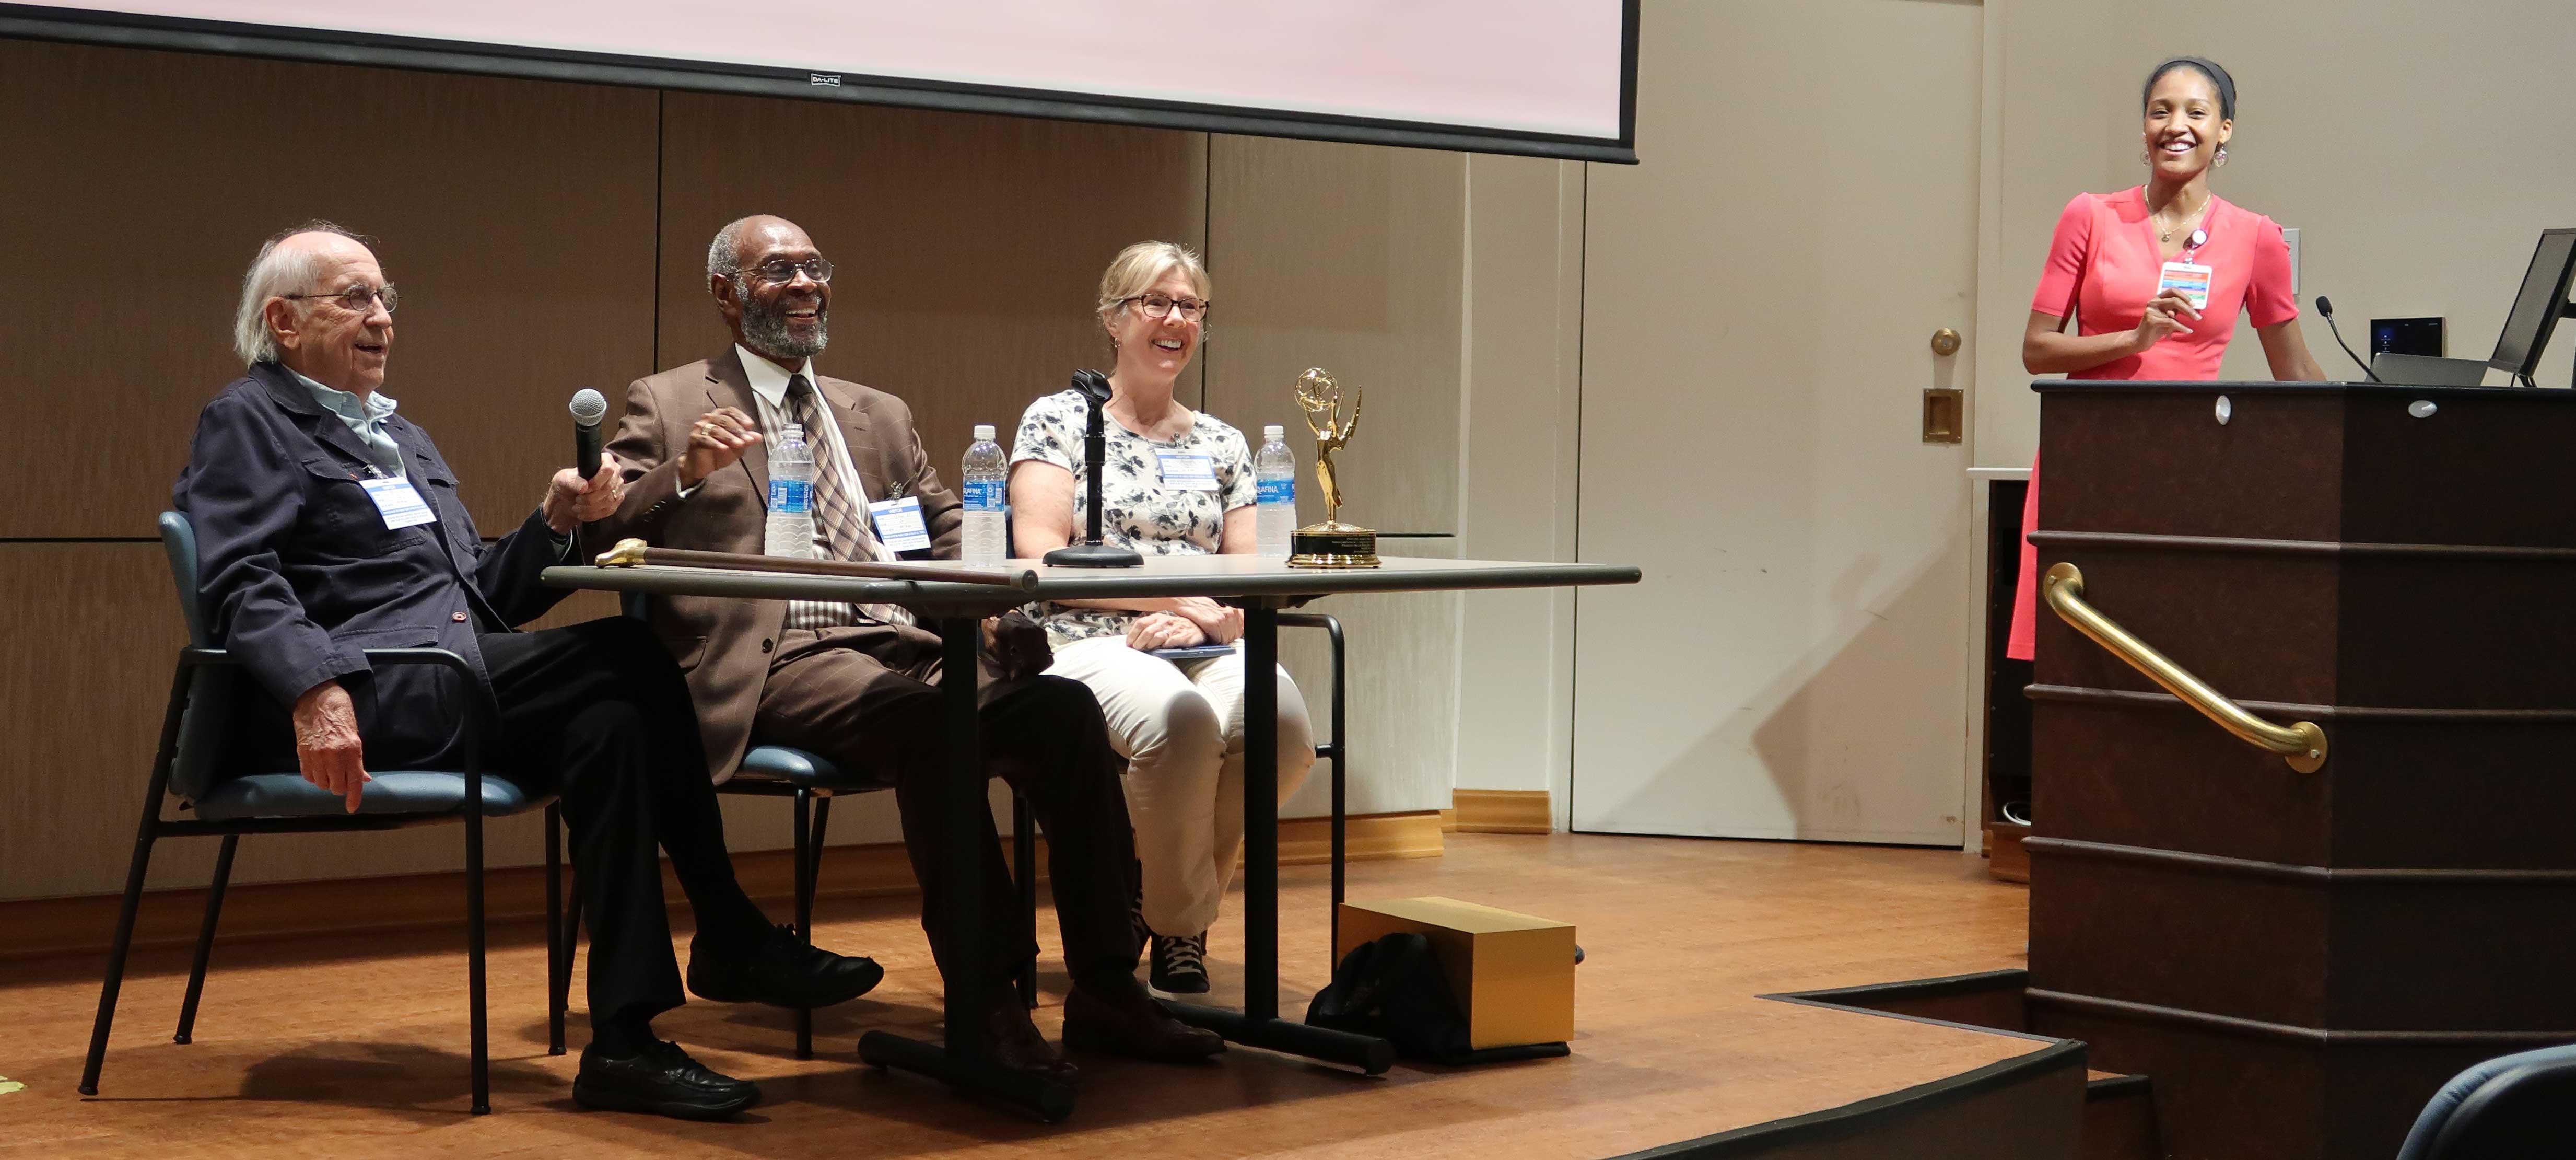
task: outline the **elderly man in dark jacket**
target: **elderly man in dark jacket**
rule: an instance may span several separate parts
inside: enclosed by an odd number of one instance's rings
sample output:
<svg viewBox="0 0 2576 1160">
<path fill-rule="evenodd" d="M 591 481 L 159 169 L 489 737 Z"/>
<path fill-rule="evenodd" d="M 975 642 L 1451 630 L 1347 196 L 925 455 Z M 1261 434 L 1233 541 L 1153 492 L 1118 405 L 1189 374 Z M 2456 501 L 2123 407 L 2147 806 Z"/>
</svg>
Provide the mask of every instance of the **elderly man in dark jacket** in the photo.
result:
<svg viewBox="0 0 2576 1160">
<path fill-rule="evenodd" d="M 685 684 L 641 622 L 616 617 L 539 633 L 511 631 L 563 597 L 537 583 L 542 568 L 575 558 L 582 524 L 615 511 L 623 490 L 613 461 L 587 481 L 568 468 L 554 475 L 537 512 L 486 547 L 458 498 L 456 476 L 423 429 L 399 417 L 383 386 L 397 295 L 362 239 L 319 221 L 271 238 L 248 271 L 234 339 L 250 370 L 205 407 L 173 499 L 197 531 L 205 600 L 218 640 L 245 663 L 272 704 L 250 705 L 234 751 L 245 768 L 296 764 L 306 779 L 361 809 L 371 769 L 452 767 L 459 760 L 461 708 L 477 699 L 498 709 L 500 735 L 479 741 L 486 767 L 532 794 L 561 793 L 592 942 L 587 992 L 593 1033 L 572 1092 L 581 1105 L 698 1118 L 728 1116 L 758 1102 L 757 1086 L 712 1072 L 651 1032 L 652 1018 L 683 1003 L 655 850 L 665 850 L 697 916 L 688 988 L 711 1000 L 816 1007 L 856 998 L 882 978 L 877 964 L 810 948 L 768 921 L 735 883 Z M 479 680 L 425 667 L 372 671 L 364 648 L 447 648 L 468 660 Z"/>
</svg>

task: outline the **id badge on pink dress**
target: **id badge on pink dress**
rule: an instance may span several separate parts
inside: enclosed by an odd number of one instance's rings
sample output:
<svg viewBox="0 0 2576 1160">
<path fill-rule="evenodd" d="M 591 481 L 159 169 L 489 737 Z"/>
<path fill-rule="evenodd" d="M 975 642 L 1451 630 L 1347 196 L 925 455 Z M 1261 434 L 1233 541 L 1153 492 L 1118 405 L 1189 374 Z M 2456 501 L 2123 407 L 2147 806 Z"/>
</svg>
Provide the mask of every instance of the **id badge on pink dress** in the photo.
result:
<svg viewBox="0 0 2576 1160">
<path fill-rule="evenodd" d="M 2195 310 L 2206 310 L 2210 295 L 2213 268 L 2185 261 L 2168 261 L 2163 264 L 2158 293 L 2179 290 Z"/>
</svg>

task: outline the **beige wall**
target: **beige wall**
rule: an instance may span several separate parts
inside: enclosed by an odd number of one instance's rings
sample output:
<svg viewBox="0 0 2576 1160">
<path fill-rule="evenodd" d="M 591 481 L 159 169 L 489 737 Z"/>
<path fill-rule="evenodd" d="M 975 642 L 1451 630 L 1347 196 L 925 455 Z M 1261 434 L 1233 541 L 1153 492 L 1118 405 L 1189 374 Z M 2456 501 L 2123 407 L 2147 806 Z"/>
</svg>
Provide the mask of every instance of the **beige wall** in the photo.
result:
<svg viewBox="0 0 2576 1160">
<path fill-rule="evenodd" d="M 2563 148 L 2576 98 L 2576 22 L 2564 0 L 2485 0 L 2460 5 L 2389 0 L 2313 0 L 2255 5 L 2186 0 L 2145 10 L 2047 0 L 1988 0 L 1990 49 L 1989 202 L 1993 230 L 1980 275 L 1983 327 L 1975 453 L 1979 466 L 2027 466 L 2037 438 L 2037 404 L 2019 363 L 2018 338 L 2058 212 L 2074 192 L 2119 190 L 2139 183 L 2137 88 L 2155 62 L 2180 52 L 2208 55 L 2238 80 L 2240 110 L 2229 164 L 2212 182 L 2222 196 L 2301 230 L 2300 320 L 2318 362 L 2332 378 L 2360 377 L 2308 304 L 2320 292 L 2334 299 L 2346 339 L 2362 350 L 2370 317 L 2446 316 L 2452 357 L 2486 357 L 2540 229 L 2576 225 L 2576 152 Z M 2260 347 L 2241 323 L 2222 373 L 2228 378 L 2269 378 Z M 2550 353 L 2542 384 L 2567 386 L 2572 342 L 2563 337 Z"/>
<path fill-rule="evenodd" d="M 1466 385 L 1462 419 L 1460 555 L 1485 559 L 1574 560 L 1577 439 L 1579 433 L 1586 170 L 1582 164 L 1479 155 L 1467 161 Z M 1572 742 L 1574 595 L 1570 590 L 1470 592 L 1460 599 L 1455 785 L 1470 788 L 1550 791 L 1558 824 L 1564 825 Z"/>
</svg>

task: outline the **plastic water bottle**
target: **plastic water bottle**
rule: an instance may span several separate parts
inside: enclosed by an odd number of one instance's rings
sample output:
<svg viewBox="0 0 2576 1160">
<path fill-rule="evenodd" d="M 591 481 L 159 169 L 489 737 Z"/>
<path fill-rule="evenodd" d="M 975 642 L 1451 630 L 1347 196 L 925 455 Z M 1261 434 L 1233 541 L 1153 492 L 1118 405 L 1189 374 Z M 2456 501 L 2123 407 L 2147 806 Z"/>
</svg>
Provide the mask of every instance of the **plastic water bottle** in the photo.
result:
<svg viewBox="0 0 2576 1160">
<path fill-rule="evenodd" d="M 1280 425 L 1267 425 L 1263 432 L 1264 441 L 1255 456 L 1255 471 L 1257 487 L 1257 555 L 1264 558 L 1285 558 L 1290 555 L 1291 537 L 1296 524 L 1294 459 L 1284 442 L 1284 428 Z"/>
<path fill-rule="evenodd" d="M 815 462 L 800 424 L 785 424 L 779 445 L 771 452 L 769 466 L 770 482 L 764 540 L 764 555 L 786 558 L 813 558 L 814 550 L 813 487 Z"/>
<path fill-rule="evenodd" d="M 1003 451 L 995 441 L 995 427 L 980 423 L 973 428 L 973 441 L 964 457 L 961 469 L 963 508 L 963 539 L 962 562 L 968 566 L 997 567 L 1010 553 L 1004 541 L 1007 463 Z"/>
</svg>

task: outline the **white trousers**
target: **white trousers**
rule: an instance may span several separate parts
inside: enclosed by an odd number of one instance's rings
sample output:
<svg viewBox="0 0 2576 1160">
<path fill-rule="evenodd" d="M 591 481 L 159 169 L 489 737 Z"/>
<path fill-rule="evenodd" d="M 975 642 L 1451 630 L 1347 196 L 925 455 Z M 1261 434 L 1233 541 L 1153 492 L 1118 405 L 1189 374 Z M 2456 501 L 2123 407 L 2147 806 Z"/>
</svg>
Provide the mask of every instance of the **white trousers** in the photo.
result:
<svg viewBox="0 0 2576 1160">
<path fill-rule="evenodd" d="M 1113 747 L 1130 759 L 1125 794 L 1143 874 L 1143 914 L 1150 929 L 1166 936 L 1197 935 L 1212 926 L 1222 897 L 1230 885 L 1243 844 L 1244 664 L 1241 646 L 1230 656 L 1177 664 L 1128 647 L 1122 637 L 1099 637 L 1058 648 L 1049 673 L 1084 683 L 1101 703 Z M 1278 673 L 1278 799 L 1284 803 L 1303 783 L 1315 762 L 1310 721 L 1301 695 L 1283 667 Z"/>
</svg>

